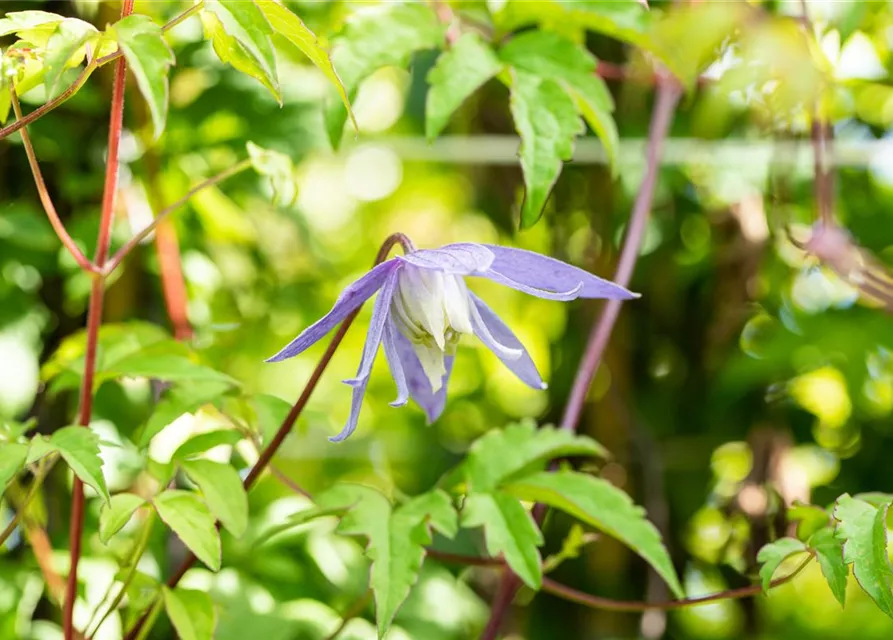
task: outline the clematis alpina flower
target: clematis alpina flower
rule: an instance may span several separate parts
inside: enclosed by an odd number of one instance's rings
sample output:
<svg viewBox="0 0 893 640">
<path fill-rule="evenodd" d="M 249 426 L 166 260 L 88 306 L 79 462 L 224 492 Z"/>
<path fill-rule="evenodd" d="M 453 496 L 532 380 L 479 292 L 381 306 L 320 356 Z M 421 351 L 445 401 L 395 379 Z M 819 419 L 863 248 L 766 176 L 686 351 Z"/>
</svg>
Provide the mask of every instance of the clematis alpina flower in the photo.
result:
<svg viewBox="0 0 893 640">
<path fill-rule="evenodd" d="M 356 429 L 361 405 L 378 347 L 382 344 L 399 395 L 391 406 L 403 406 L 411 397 L 423 409 L 430 424 L 440 416 L 445 404 L 446 388 L 452 369 L 456 346 L 462 334 L 475 335 L 521 380 L 534 389 L 547 388 L 529 354 L 507 325 L 479 298 L 468 290 L 464 278 L 468 276 L 482 277 L 540 298 L 563 301 L 584 298 L 630 299 L 638 296 L 624 288 L 561 261 L 529 251 L 485 244 L 457 243 L 434 249 L 413 250 L 379 264 L 344 290 L 329 313 L 305 330 L 267 362 L 277 362 L 296 356 L 315 343 L 378 291 L 356 378 L 343 381 L 353 388 L 351 408 L 347 424 L 331 441 L 343 441 Z"/>
</svg>

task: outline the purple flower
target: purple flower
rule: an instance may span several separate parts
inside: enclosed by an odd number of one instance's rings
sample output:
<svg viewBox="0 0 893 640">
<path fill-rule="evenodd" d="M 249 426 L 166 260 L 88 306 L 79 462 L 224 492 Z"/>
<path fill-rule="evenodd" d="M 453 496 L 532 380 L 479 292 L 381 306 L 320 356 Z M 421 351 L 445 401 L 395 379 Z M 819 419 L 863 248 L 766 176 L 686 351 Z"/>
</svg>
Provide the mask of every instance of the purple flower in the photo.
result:
<svg viewBox="0 0 893 640">
<path fill-rule="evenodd" d="M 342 441 L 352 434 L 356 427 L 370 372 L 381 343 L 399 394 L 392 406 L 403 406 L 411 397 L 423 409 L 430 424 L 442 414 L 457 342 L 461 334 L 474 334 L 523 382 L 535 389 L 547 388 L 529 354 L 507 325 L 479 298 L 467 289 L 464 276 L 479 276 L 544 299 L 566 301 L 581 298 L 631 299 L 638 296 L 621 287 L 558 260 L 525 250 L 471 243 L 457 243 L 430 250 L 414 250 L 379 264 L 344 290 L 329 313 L 308 328 L 267 362 L 275 362 L 296 356 L 315 343 L 379 290 L 356 378 L 343 381 L 353 387 L 350 415 L 344 429 L 330 441 Z"/>
</svg>

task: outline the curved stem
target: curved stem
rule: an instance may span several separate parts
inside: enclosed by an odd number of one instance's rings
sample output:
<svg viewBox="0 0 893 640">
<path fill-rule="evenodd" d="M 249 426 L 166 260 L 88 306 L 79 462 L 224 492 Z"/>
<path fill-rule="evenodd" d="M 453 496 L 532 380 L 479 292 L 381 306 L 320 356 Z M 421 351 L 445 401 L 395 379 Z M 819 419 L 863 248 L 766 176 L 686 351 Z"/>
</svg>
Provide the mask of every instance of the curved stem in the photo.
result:
<svg viewBox="0 0 893 640">
<path fill-rule="evenodd" d="M 259 455 L 258 459 L 244 480 L 243 485 L 247 492 L 267 468 L 304 409 L 326 368 L 350 326 L 361 310 L 362 305 L 343 320 L 332 340 L 316 366 L 302 392 L 270 442 Z M 381 246 L 374 261 L 373 266 L 385 261 L 392 248 L 399 243 L 405 249 L 414 247 L 408 237 L 403 234 L 395 233 L 388 237 Z M 174 588 L 185 574 L 196 563 L 196 556 L 190 552 L 167 582 L 168 588 Z M 127 634 L 124 640 L 138 640 L 151 625 L 149 621 L 151 612 L 141 618 Z"/>
<path fill-rule="evenodd" d="M 116 65 L 112 95 L 105 180 L 94 264 L 101 270 L 107 258 L 110 242 L 118 175 L 119 146 L 123 125 L 124 94 L 126 75 L 126 60 L 121 56 Z M 99 329 L 102 319 L 105 278 L 93 278 L 89 302 L 83 379 L 80 395 L 79 425 L 87 429 L 92 416 L 95 368 Z M 70 542 L 70 565 L 63 611 L 64 640 L 72 640 L 74 636 L 73 617 L 74 605 L 77 595 L 77 577 L 84 517 L 84 490 L 82 481 L 75 475 L 73 486 L 71 518 L 69 534 Z M 124 0 L 121 14 L 122 18 L 132 14 L 134 0 Z"/>
<path fill-rule="evenodd" d="M 115 270 L 133 249 L 149 236 L 163 220 L 187 203 L 195 194 L 204 189 L 219 183 L 239 173 L 252 167 L 250 160 L 244 160 L 212 177 L 205 180 L 194 186 L 183 196 L 175 202 L 161 210 L 150 223 L 131 238 L 109 259 L 102 269 L 103 274 L 107 276 Z"/>
<path fill-rule="evenodd" d="M 59 239 L 73 257 L 82 270 L 95 274 L 99 272 L 98 268 L 86 257 L 68 233 L 56 210 L 48 191 L 40 169 L 38 161 L 26 127 L 23 125 L 21 129 L 21 136 L 40 201 L 48 218 L 50 223 Z M 11 86 L 10 91 L 11 102 L 16 118 L 16 122 L 24 122 L 21 106 L 15 90 Z"/>
<path fill-rule="evenodd" d="M 12 519 L 0 535 L 0 548 L 16 528 L 25 515 L 27 508 L 36 496 L 46 477 L 58 458 L 58 454 L 52 454 L 40 462 L 38 469 L 27 494 L 18 506 Z"/>
</svg>

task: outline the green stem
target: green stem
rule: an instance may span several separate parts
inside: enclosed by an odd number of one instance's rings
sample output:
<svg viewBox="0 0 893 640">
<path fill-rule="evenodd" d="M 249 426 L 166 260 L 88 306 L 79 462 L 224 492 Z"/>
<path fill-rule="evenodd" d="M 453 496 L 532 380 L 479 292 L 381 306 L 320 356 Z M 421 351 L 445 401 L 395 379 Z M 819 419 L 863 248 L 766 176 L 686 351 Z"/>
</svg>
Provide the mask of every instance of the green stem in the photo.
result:
<svg viewBox="0 0 893 640">
<path fill-rule="evenodd" d="M 58 454 L 53 454 L 42 460 L 39 465 L 37 472 L 27 494 L 15 513 L 14 517 L 0 535 L 0 548 L 16 528 L 23 517 L 28 507 L 36 496 L 45 478 L 46 477 L 58 458 Z"/>
<path fill-rule="evenodd" d="M 85 629 L 93 628 L 92 632 L 85 633 L 85 637 L 89 640 L 94 636 L 113 612 L 117 609 L 124 597 L 128 588 L 137 574 L 137 568 L 138 562 L 147 548 L 151 536 L 151 532 L 155 517 L 155 510 L 150 510 L 145 522 L 140 536 L 129 558 L 129 569 L 116 596 L 98 622 L 94 626 L 94 620 L 113 589 L 115 582 L 112 582 L 93 614 Z"/>
<path fill-rule="evenodd" d="M 140 618 L 137 623 L 145 622 L 136 637 L 136 640 L 145 640 L 148 635 L 149 634 L 163 607 L 163 598 L 161 593 L 159 592 L 156 596 L 151 608 L 145 618 Z"/>
</svg>

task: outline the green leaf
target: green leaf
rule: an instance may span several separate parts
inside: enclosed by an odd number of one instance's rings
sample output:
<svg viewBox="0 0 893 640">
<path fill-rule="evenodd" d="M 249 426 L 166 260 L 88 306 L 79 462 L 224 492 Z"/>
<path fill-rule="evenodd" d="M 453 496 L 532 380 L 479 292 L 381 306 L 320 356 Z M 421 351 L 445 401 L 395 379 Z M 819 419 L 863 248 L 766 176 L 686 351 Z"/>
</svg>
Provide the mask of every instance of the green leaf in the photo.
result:
<svg viewBox="0 0 893 640">
<path fill-rule="evenodd" d="M 807 544 L 815 553 L 823 574 L 835 598 L 840 602 L 841 606 L 845 606 L 846 587 L 849 571 L 844 559 L 842 542 L 835 537 L 832 527 L 825 527 L 812 534 Z"/>
<path fill-rule="evenodd" d="M 824 509 L 815 505 L 805 504 L 796 502 L 788 508 L 786 515 L 789 521 L 794 522 L 800 522 L 797 526 L 797 535 L 802 541 L 811 537 L 815 532 L 829 524 L 831 517 L 829 513 Z"/>
<path fill-rule="evenodd" d="M 520 156 L 526 191 L 521 211 L 521 226 L 526 229 L 536 223 L 541 216 L 546 202 L 562 169 L 563 161 L 569 161 L 573 155 L 573 142 L 575 137 L 584 131 L 574 101 L 556 81 L 514 71 L 512 75 L 510 106 L 516 129 L 521 138 Z"/>
<path fill-rule="evenodd" d="M 231 386 L 229 382 L 213 381 L 214 380 L 195 383 L 185 382 L 169 388 L 155 407 L 153 412 L 135 440 L 138 448 L 145 448 L 150 442 L 152 438 L 168 425 L 185 413 L 191 413 L 203 406 L 217 400 L 230 390 Z"/>
<path fill-rule="evenodd" d="M 179 446 L 171 458 L 174 461 L 181 461 L 221 445 L 234 445 L 244 439 L 244 435 L 239 430 L 227 428 L 199 434 L 192 437 Z"/>
<path fill-rule="evenodd" d="M 259 394 L 254 397 L 253 402 L 256 421 L 256 427 L 261 435 L 264 443 L 269 443 L 275 435 L 289 413 L 293 405 L 278 397 L 266 394 Z"/>
<path fill-rule="evenodd" d="M 55 29 L 49 37 L 44 54 L 44 67 L 46 72 L 44 79 L 48 100 L 55 97 L 59 81 L 65 70 L 80 63 L 85 54 L 85 44 L 99 33 L 94 26 L 86 22 L 72 18 L 67 18 L 57 24 Z"/>
<path fill-rule="evenodd" d="M 257 173 L 270 178 L 274 196 L 274 203 L 281 206 L 292 206 L 296 200 L 298 195 L 295 168 L 291 158 L 284 154 L 263 148 L 249 141 L 246 146 L 253 167 Z"/>
<path fill-rule="evenodd" d="M 99 521 L 99 538 L 105 544 L 128 522 L 136 510 L 145 504 L 146 500 L 139 496 L 131 493 L 121 493 L 111 496 L 110 503 L 101 507 Z"/>
<path fill-rule="evenodd" d="M 564 511 L 617 539 L 633 550 L 649 563 L 666 582 L 677 597 L 685 597 L 668 552 L 662 542 L 660 533 L 646 517 L 645 510 L 634 504 L 627 494 L 605 480 L 573 471 L 560 471 L 555 473 L 541 472 L 517 480 L 503 487 L 503 490 L 525 500 L 543 503 Z"/>
<path fill-rule="evenodd" d="M 463 465 L 465 476 L 472 492 L 489 492 L 514 475 L 525 472 L 543 470 L 548 462 L 555 458 L 567 456 L 588 456 L 609 457 L 608 452 L 599 444 L 590 438 L 550 426 L 538 428 L 533 421 L 509 425 L 503 430 L 491 430 L 474 442 Z"/>
<path fill-rule="evenodd" d="M 543 563 L 543 573 L 549 573 L 555 569 L 566 560 L 578 558 L 583 548 L 588 544 L 595 541 L 598 537 L 597 534 L 585 532 L 581 525 L 574 523 L 562 544 L 562 547 L 558 553 L 548 556 Z"/>
<path fill-rule="evenodd" d="M 256 79 L 263 84 L 278 102 L 282 105 L 282 98 L 278 85 L 274 84 L 272 80 L 253 56 L 241 45 L 237 39 L 227 33 L 223 24 L 214 14 L 202 11 L 200 15 L 202 21 L 206 39 L 210 39 L 214 50 L 221 62 L 230 65 L 238 71 Z"/>
<path fill-rule="evenodd" d="M 50 441 L 50 437 L 38 434 L 33 437 L 30 443 L 27 456 L 25 463 L 27 465 L 31 464 L 56 451 Z"/>
<path fill-rule="evenodd" d="M 277 96 L 280 92 L 274 51 L 271 41 L 273 30 L 263 13 L 253 1 L 237 0 L 205 0 L 204 8 L 217 17 L 228 34 L 236 39 L 261 67 L 266 81 L 274 90 Z"/>
<path fill-rule="evenodd" d="M 320 508 L 348 508 L 337 531 L 347 535 L 362 535 L 368 538 L 367 555 L 372 561 L 370 584 L 374 594 L 376 606 L 376 619 L 380 638 L 384 636 L 399 608 L 405 600 L 416 581 L 424 558 L 424 547 L 431 542 L 430 525 L 447 534 L 455 531 L 455 516 L 447 516 L 446 507 L 452 508 L 447 495 L 437 491 L 414 498 L 395 510 L 386 497 L 374 489 L 360 485 L 341 484 L 336 486 L 318 498 Z"/>
<path fill-rule="evenodd" d="M 49 443 L 51 448 L 61 454 L 64 460 L 80 480 L 94 489 L 103 497 L 107 504 L 111 502 L 102 471 L 102 461 L 99 450 L 99 436 L 89 428 L 78 426 L 71 426 L 57 430 L 51 437 Z"/>
<path fill-rule="evenodd" d="M 565 19 L 571 21 L 585 29 L 598 32 L 647 50 L 652 48 L 649 34 L 651 26 L 650 13 L 639 0 L 616 0 L 609 2 L 598 0 L 558 0 L 566 10 Z"/>
<path fill-rule="evenodd" d="M 244 534 L 248 523 L 248 498 L 238 473 L 231 465 L 207 460 L 191 460 L 180 463 L 189 477 L 199 488 L 206 503 L 215 517 L 237 538 Z"/>
<path fill-rule="evenodd" d="M 5 490 L 7 486 L 16 475 L 24 468 L 29 449 L 29 445 L 14 443 L 2 443 L 0 446 L 0 493 Z"/>
<path fill-rule="evenodd" d="M 453 43 L 449 49 L 442 53 L 428 75 L 429 90 L 426 101 L 426 135 L 429 141 L 437 137 L 446 125 L 451 116 L 469 96 L 502 70 L 503 66 L 496 55 L 480 36 L 474 33 L 466 33 Z"/>
<path fill-rule="evenodd" d="M 221 546 L 219 534 L 213 517 L 204 502 L 194 493 L 181 490 L 167 490 L 153 498 L 153 503 L 159 516 L 195 555 L 201 561 L 214 571 L 220 570 L 221 562 Z"/>
<path fill-rule="evenodd" d="M 8 120 L 9 113 L 11 108 L 11 96 L 9 83 L 3 81 L 0 85 L 0 125 L 5 125 Z"/>
<path fill-rule="evenodd" d="M 337 92 L 355 128 L 358 129 L 346 90 L 326 50 L 319 45 L 316 35 L 304 25 L 301 19 L 284 6 L 273 0 L 255 0 L 255 2 L 269 22 L 274 31 L 301 51 L 326 77 L 331 83 Z"/>
<path fill-rule="evenodd" d="M 762 564 L 759 572 L 763 589 L 768 591 L 770 583 L 775 572 L 784 561 L 791 556 L 808 551 L 807 546 L 801 541 L 795 538 L 783 537 L 763 546 L 759 551 L 757 557 L 757 561 Z"/>
<path fill-rule="evenodd" d="M 833 512 L 834 518 L 838 521 L 835 530 L 835 537 L 843 543 L 843 554 L 845 562 L 853 565 L 854 576 L 862 588 L 885 614 L 893 618 L 893 594 L 890 583 L 893 572 L 887 552 L 886 516 L 889 507 L 889 503 L 876 507 L 862 500 L 856 499 L 844 494 L 838 499 Z"/>
<path fill-rule="evenodd" d="M 537 547 L 543 544 L 543 538 L 531 515 L 515 497 L 498 493 L 476 493 L 467 496 L 462 511 L 462 526 L 466 528 L 483 527 L 488 554 L 495 558 L 502 556 L 515 573 L 525 584 L 538 591 L 542 583 L 541 557 Z"/>
<path fill-rule="evenodd" d="M 275 536 L 279 534 L 302 525 L 319 518 L 338 515 L 339 516 L 346 512 L 347 507 L 337 506 L 327 508 L 315 507 L 311 507 L 298 512 L 288 517 L 287 521 L 279 525 L 273 526 L 266 530 L 253 541 L 253 547 L 259 547 Z"/>
<path fill-rule="evenodd" d="M 141 352 L 116 362 L 105 371 L 108 375 L 119 376 L 152 378 L 167 381 L 186 381 L 191 383 L 206 382 L 216 382 L 237 385 L 237 381 L 226 374 L 196 363 L 187 357 L 176 355 L 148 355 Z"/>
<path fill-rule="evenodd" d="M 499 52 L 500 59 L 520 72 L 530 74 L 542 79 L 558 80 L 576 103 L 576 108 L 603 143 L 612 169 L 616 168 L 615 163 L 619 136 L 611 113 L 614 108 L 613 98 L 603 80 L 596 74 L 597 60 L 583 47 L 557 34 L 544 31 L 528 31 L 510 40 Z"/>
<path fill-rule="evenodd" d="M 361 82 L 375 71 L 387 66 L 407 67 L 414 52 L 422 50 L 440 48 L 444 43 L 445 27 L 440 22 L 432 8 L 425 3 L 383 3 L 373 8 L 352 14 L 341 34 L 332 41 L 332 61 L 340 76 L 349 98 L 353 98 Z M 327 129 L 332 145 L 338 147 L 347 115 L 341 99 L 326 111 Z"/>
<path fill-rule="evenodd" d="M 4 36 L 12 34 L 19 34 L 24 31 L 31 31 L 42 28 L 46 31 L 47 38 L 54 31 L 57 24 L 63 21 L 65 17 L 57 14 L 36 10 L 21 11 L 6 13 L 4 18 L 0 19 L 0 36 Z"/>
<path fill-rule="evenodd" d="M 164 607 L 180 640 L 212 640 L 217 621 L 216 610 L 209 594 L 204 592 L 179 588 L 171 589 L 166 586 L 163 589 Z"/>
<path fill-rule="evenodd" d="M 159 137 L 164 128 L 168 110 L 169 68 L 175 61 L 174 55 L 164 39 L 162 29 L 149 16 L 139 15 L 129 15 L 111 27 L 127 61 L 129 70 L 133 73 L 141 92 L 148 103 L 152 117 L 155 140 Z"/>
</svg>

